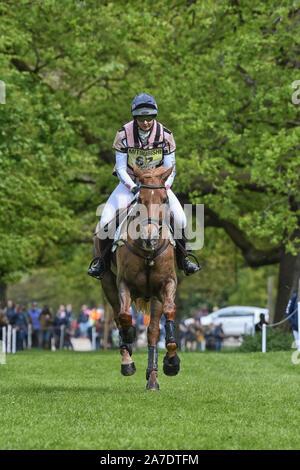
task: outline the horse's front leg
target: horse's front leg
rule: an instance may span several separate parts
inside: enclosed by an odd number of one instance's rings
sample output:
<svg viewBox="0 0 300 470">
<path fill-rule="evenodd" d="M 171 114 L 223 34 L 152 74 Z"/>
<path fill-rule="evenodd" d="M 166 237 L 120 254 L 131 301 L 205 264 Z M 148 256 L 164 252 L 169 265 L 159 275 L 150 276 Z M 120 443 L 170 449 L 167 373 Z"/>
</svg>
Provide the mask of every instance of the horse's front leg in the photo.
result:
<svg viewBox="0 0 300 470">
<path fill-rule="evenodd" d="M 178 345 L 177 346 L 175 327 L 176 305 L 175 306 L 176 283 L 172 278 L 166 282 L 163 288 L 162 294 L 163 304 L 163 312 L 166 319 L 165 325 L 166 335 L 166 343 L 167 353 L 164 359 L 163 364 L 163 370 L 166 375 L 172 376 L 177 375 L 180 369 L 180 359 L 176 352 Z"/>
<path fill-rule="evenodd" d="M 135 339 L 135 329 L 132 324 L 132 316 L 130 313 L 131 297 L 129 289 L 127 285 L 124 281 L 121 281 L 119 287 L 119 294 L 121 309 L 120 307 L 119 322 L 120 326 L 119 330 L 120 340 L 120 354 L 122 355 L 121 370 L 122 375 L 128 376 L 133 375 L 136 371 L 135 365 L 131 357 L 132 353 L 132 345 Z"/>
<path fill-rule="evenodd" d="M 148 348 L 148 366 L 146 372 L 146 380 L 148 381 L 146 387 L 147 390 L 159 390 L 159 385 L 157 381 L 158 371 L 158 351 L 157 346 L 159 339 L 160 330 L 159 329 L 159 324 L 162 313 L 162 304 L 156 299 L 151 299 L 151 316 L 150 323 L 147 330 Z"/>
</svg>

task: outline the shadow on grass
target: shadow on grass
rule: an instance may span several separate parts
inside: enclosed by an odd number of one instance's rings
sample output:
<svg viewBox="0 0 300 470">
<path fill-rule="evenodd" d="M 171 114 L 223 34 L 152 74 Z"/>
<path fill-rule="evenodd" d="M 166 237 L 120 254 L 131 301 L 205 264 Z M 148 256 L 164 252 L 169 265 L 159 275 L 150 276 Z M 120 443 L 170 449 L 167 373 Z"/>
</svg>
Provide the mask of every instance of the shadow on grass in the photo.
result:
<svg viewBox="0 0 300 470">
<path fill-rule="evenodd" d="M 149 391 L 146 391 L 146 383 L 138 383 L 140 384 L 135 383 L 128 386 L 128 384 L 124 385 L 112 386 L 79 386 L 55 385 L 51 386 L 47 385 L 39 385 L 35 386 L 31 385 L 27 386 L 21 385 L 5 387 L 1 387 L 1 394 L 10 394 L 13 392 L 18 392 L 22 394 L 50 394 L 59 392 L 66 393 L 80 393 L 80 392 L 108 394 L 118 394 L 122 395 L 130 393 L 138 393 L 145 392 L 149 393 Z"/>
</svg>

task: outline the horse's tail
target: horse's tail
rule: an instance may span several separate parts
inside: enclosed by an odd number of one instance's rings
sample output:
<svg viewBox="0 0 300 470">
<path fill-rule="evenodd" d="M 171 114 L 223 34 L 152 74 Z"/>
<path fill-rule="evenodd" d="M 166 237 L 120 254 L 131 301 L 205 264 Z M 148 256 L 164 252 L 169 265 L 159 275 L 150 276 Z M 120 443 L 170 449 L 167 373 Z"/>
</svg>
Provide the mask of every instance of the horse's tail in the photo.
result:
<svg viewBox="0 0 300 470">
<path fill-rule="evenodd" d="M 139 312 L 141 312 L 146 315 L 150 315 L 151 311 L 151 303 L 150 301 L 146 302 L 144 299 L 140 298 L 139 298 L 135 300 L 136 307 Z"/>
</svg>

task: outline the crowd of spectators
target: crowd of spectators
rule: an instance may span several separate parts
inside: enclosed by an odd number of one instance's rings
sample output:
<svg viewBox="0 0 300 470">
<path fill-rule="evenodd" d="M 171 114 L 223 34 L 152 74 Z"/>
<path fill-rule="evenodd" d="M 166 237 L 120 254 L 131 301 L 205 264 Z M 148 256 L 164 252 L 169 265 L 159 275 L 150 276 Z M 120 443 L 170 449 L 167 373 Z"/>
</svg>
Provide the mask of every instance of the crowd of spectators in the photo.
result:
<svg viewBox="0 0 300 470">
<path fill-rule="evenodd" d="M 61 347 L 73 349 L 72 338 L 77 338 L 82 337 L 92 339 L 92 330 L 94 326 L 96 333 L 95 337 L 97 349 L 101 347 L 101 341 L 103 344 L 104 330 L 104 310 L 102 306 L 89 309 L 86 305 L 82 305 L 78 315 L 75 316 L 71 304 L 65 305 L 60 305 L 55 314 L 49 306 L 45 305 L 40 309 L 37 302 L 33 302 L 29 309 L 19 304 L 15 304 L 12 300 L 8 300 L 4 309 L 0 304 L 0 339 L 2 339 L 2 327 L 10 326 L 16 330 L 16 350 L 22 350 L 28 347 L 29 339 L 31 347 L 36 347 L 44 349 L 57 349 Z M 111 347 L 111 327 L 108 337 L 108 347 Z"/>
<path fill-rule="evenodd" d="M 0 340 L 2 327 L 10 324 L 16 331 L 16 349 L 21 350 L 28 347 L 29 324 L 31 329 L 30 338 L 31 346 L 46 349 L 53 349 L 64 348 L 73 349 L 72 338 L 87 338 L 91 341 L 95 340 L 96 350 L 104 347 L 111 348 L 119 348 L 119 333 L 112 321 L 109 325 L 104 342 L 105 323 L 103 306 L 90 308 L 86 305 L 82 305 L 77 315 L 73 313 L 72 304 L 60 305 L 55 314 L 49 306 L 45 305 L 41 309 L 36 301 L 32 303 L 29 309 L 8 299 L 6 307 L 0 309 Z M 208 313 L 204 308 L 192 318 L 185 317 L 178 322 L 178 334 L 181 350 L 194 351 L 206 349 L 211 350 L 221 350 L 223 341 L 225 336 L 221 325 L 211 324 L 207 326 L 201 325 L 201 317 Z M 133 321 L 137 334 L 137 347 L 143 347 L 147 345 L 147 330 L 150 320 L 150 316 L 135 312 L 131 310 Z M 165 320 L 163 315 L 160 324 L 160 334 L 158 347 L 165 348 Z"/>
<path fill-rule="evenodd" d="M 212 323 L 206 326 L 202 325 L 200 318 L 196 316 L 193 318 L 184 317 L 180 322 L 179 327 L 179 334 L 181 350 L 185 351 L 214 350 L 219 351 L 222 349 L 222 345 L 225 335 L 221 324 L 216 325 Z"/>
</svg>

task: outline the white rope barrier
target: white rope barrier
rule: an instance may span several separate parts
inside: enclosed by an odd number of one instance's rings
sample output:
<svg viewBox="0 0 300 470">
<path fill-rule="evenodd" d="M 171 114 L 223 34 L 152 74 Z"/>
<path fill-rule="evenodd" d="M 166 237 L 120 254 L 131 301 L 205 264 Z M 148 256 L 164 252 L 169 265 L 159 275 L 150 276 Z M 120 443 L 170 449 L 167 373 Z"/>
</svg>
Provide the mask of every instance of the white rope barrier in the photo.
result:
<svg viewBox="0 0 300 470">
<path fill-rule="evenodd" d="M 300 325 L 300 303 L 298 300 L 298 309 L 295 309 L 292 313 L 282 320 L 278 322 L 271 324 L 263 324 L 262 327 L 258 326 L 260 327 L 262 331 L 262 353 L 266 353 L 266 328 L 271 328 L 275 327 L 284 323 L 297 313 L 298 315 L 298 325 Z M 297 346 L 299 351 L 300 351 L 300 343 L 299 326 L 298 329 L 298 342 Z"/>
</svg>

